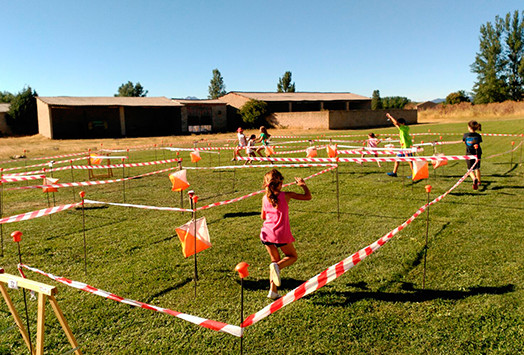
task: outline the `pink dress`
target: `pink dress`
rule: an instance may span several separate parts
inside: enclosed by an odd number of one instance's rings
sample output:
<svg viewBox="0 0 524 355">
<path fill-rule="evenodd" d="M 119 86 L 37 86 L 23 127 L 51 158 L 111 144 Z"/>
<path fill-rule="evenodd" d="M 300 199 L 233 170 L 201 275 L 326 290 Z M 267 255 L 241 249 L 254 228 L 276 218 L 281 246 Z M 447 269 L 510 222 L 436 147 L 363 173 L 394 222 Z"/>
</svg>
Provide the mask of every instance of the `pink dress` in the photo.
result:
<svg viewBox="0 0 524 355">
<path fill-rule="evenodd" d="M 263 242 L 280 243 L 291 243 L 295 241 L 291 233 L 289 219 L 289 211 L 288 204 L 285 197 L 285 192 L 281 192 L 278 196 L 278 204 L 277 208 L 273 207 L 266 196 L 263 197 L 263 208 L 266 218 L 261 229 L 260 238 Z"/>
<path fill-rule="evenodd" d="M 377 138 L 369 138 L 367 141 L 367 147 L 370 148 L 377 148 L 379 141 Z"/>
</svg>

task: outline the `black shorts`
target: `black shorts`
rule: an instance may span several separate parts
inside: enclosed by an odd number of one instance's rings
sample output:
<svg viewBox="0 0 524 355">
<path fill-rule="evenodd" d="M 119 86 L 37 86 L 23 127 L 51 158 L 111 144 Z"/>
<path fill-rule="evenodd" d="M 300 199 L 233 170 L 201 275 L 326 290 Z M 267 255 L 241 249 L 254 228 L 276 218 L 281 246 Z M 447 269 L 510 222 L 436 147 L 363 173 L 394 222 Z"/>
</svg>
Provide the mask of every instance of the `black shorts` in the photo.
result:
<svg viewBox="0 0 524 355">
<path fill-rule="evenodd" d="M 468 171 L 474 165 L 476 160 L 472 159 L 470 160 L 466 160 L 467 164 Z M 481 165 L 481 160 L 479 156 L 478 162 L 473 170 L 479 170 Z"/>
<path fill-rule="evenodd" d="M 289 243 L 275 243 L 263 241 L 262 242 L 261 240 L 262 244 L 269 246 L 273 246 L 272 245 L 277 247 L 279 248 L 286 245 L 287 244 Z"/>
</svg>

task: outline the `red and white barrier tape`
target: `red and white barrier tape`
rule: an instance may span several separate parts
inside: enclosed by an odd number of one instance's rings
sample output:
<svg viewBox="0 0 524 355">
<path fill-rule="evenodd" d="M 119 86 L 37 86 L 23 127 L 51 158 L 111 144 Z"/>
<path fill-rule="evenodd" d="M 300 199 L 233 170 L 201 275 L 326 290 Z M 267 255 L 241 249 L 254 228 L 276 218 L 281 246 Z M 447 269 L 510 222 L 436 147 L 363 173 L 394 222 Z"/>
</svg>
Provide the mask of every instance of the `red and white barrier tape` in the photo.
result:
<svg viewBox="0 0 524 355">
<path fill-rule="evenodd" d="M 464 176 L 459 179 L 455 185 L 443 194 L 418 209 L 412 216 L 399 226 L 388 233 L 376 241 L 341 261 L 331 266 L 319 274 L 305 282 L 301 285 L 259 311 L 249 316 L 241 325 L 242 329 L 257 322 L 274 313 L 285 306 L 319 289 L 328 283 L 336 279 L 370 255 L 386 243 L 395 235 L 414 221 L 419 216 L 431 205 L 440 201 L 464 181 L 472 170 L 474 166 Z"/>
<path fill-rule="evenodd" d="M 0 224 L 10 223 L 23 221 L 41 217 L 49 215 L 66 210 L 77 207 L 82 205 L 81 201 L 80 203 L 76 203 L 72 204 L 57 206 L 53 207 L 25 213 L 8 217 L 2 218 L 0 220 Z"/>
<path fill-rule="evenodd" d="M 98 181 L 88 181 L 80 182 L 64 183 L 60 183 L 45 185 L 41 185 L 23 186 L 4 189 L 7 191 L 15 190 L 38 189 L 46 187 L 53 187 L 58 188 L 67 187 L 90 186 L 107 184 L 125 181 L 131 180 L 139 178 L 158 174 L 166 172 L 173 170 L 178 169 L 178 167 L 173 167 L 161 170 L 142 174 L 135 176 L 110 180 Z"/>
<path fill-rule="evenodd" d="M 0 183 L 13 182 L 25 181 L 42 179 L 45 178 L 45 175 L 5 175 L 0 179 Z"/>
<path fill-rule="evenodd" d="M 466 155 L 464 156 L 432 156 L 408 157 L 410 156 L 402 157 L 369 158 L 297 158 L 268 158 L 238 157 L 239 160 L 268 161 L 308 162 L 329 162 L 333 163 L 348 162 L 394 162 L 398 161 L 402 162 L 423 161 L 435 161 L 468 160 L 476 159 L 476 156 L 472 155 Z"/>
<path fill-rule="evenodd" d="M 223 170 L 230 169 L 253 168 L 296 168 L 313 167 L 317 167 L 336 166 L 336 164 L 330 164 L 315 163 L 311 164 L 267 164 L 261 165 L 257 164 L 253 165 L 249 164 L 250 165 L 234 165 L 228 166 L 206 167 L 184 167 L 184 169 L 191 170 Z"/>
<path fill-rule="evenodd" d="M 84 165 L 78 166 L 64 167 L 65 169 L 59 168 L 56 170 L 64 170 L 73 168 L 74 169 L 84 170 L 99 169 L 114 168 L 135 167 L 139 167 L 157 165 L 177 162 L 181 159 L 175 158 L 173 159 L 161 160 L 157 161 L 137 163 L 118 164 L 106 165 Z"/>
<path fill-rule="evenodd" d="M 26 166 L 21 166 L 9 168 L 4 168 L 3 171 L 10 171 L 24 169 L 32 168 L 37 167 L 48 166 L 50 165 L 49 161 L 48 163 L 44 163 Z M 54 160 L 53 165 L 61 164 L 70 163 L 73 161 L 85 160 L 85 157 L 81 157 L 79 158 L 71 159 L 59 161 L 55 161 Z M 26 172 L 24 173 L 18 173 L 21 174 L 28 174 L 33 172 Z M 37 171 L 40 172 L 42 171 Z"/>
<path fill-rule="evenodd" d="M 110 205 L 114 206 L 127 207 L 143 209 L 154 210 L 168 211 L 187 212 L 193 212 L 193 210 L 191 209 L 187 209 L 172 207 L 162 207 L 143 205 L 132 204 L 118 203 L 105 202 L 101 201 L 97 201 L 85 199 L 83 203 L 90 204 Z"/>
<path fill-rule="evenodd" d="M 507 154 L 508 154 L 517 150 L 524 142 L 524 141 L 522 141 L 512 149 L 508 151 L 502 153 L 491 155 L 485 158 L 486 159 L 488 159 L 500 156 Z"/>
<path fill-rule="evenodd" d="M 29 266 L 24 264 L 18 264 L 19 269 L 24 268 L 47 277 L 68 286 L 105 298 L 132 306 L 167 314 L 206 328 L 213 330 L 230 334 L 238 337 L 242 337 L 243 331 L 240 327 L 228 324 L 183 313 L 141 302 L 125 298 L 80 282 L 57 276 Z"/>
<path fill-rule="evenodd" d="M 208 209 L 214 207 L 225 205 L 240 201 L 249 197 L 251 197 L 265 192 L 265 190 L 260 190 L 243 196 L 232 199 L 214 203 L 204 206 L 197 208 L 197 211 Z M 322 174 L 328 172 L 337 168 L 337 166 L 336 165 L 304 178 L 304 180 L 307 180 Z M 289 183 L 282 186 L 285 187 L 295 184 L 297 182 L 291 182 Z"/>
</svg>

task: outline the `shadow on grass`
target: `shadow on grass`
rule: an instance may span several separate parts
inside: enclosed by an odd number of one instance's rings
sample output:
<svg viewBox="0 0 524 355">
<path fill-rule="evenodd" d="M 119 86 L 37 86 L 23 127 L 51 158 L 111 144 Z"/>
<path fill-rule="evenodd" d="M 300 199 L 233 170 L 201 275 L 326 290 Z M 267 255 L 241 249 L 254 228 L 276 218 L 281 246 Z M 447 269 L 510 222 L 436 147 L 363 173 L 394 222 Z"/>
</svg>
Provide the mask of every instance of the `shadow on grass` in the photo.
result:
<svg viewBox="0 0 524 355">
<path fill-rule="evenodd" d="M 262 290 L 269 290 L 269 279 L 260 279 L 258 280 L 244 280 L 244 289 L 253 291 Z M 282 285 L 280 289 L 279 289 L 281 294 L 284 294 L 299 286 L 305 282 L 305 280 L 298 280 L 290 278 L 281 278 Z M 240 280 L 238 279 L 236 281 L 240 286 Z"/>
<path fill-rule="evenodd" d="M 405 292 L 368 292 L 364 291 L 350 292 L 341 292 L 321 291 L 313 295 L 310 300 L 315 304 L 330 306 L 345 306 L 361 300 L 375 300 L 389 302 L 423 302 L 437 299 L 444 300 L 461 300 L 470 297 L 480 295 L 499 295 L 514 292 L 515 288 L 514 284 L 509 284 L 497 287 L 484 286 L 472 287 L 465 291 L 451 290 L 419 289 L 415 289 L 411 283 L 403 283 L 402 288 Z M 335 294 L 337 300 L 330 299 L 326 301 L 325 296 L 329 294 Z M 357 288 L 363 289 L 367 289 L 367 285 L 361 285 Z"/>
<path fill-rule="evenodd" d="M 180 288 L 189 283 L 193 281 L 192 278 L 186 278 L 186 279 L 176 284 L 158 292 L 148 297 L 148 299 L 144 302 L 148 303 L 152 302 L 155 298 L 160 297 L 170 292 Z"/>
<path fill-rule="evenodd" d="M 491 190 L 495 190 L 510 189 L 524 189 L 524 186 L 496 186 L 491 189 Z"/>
<path fill-rule="evenodd" d="M 234 213 L 225 213 L 223 217 L 224 218 L 244 217 L 256 216 L 260 215 L 260 212 L 238 212 Z"/>
<path fill-rule="evenodd" d="M 109 207 L 104 205 L 105 206 L 84 206 L 84 208 L 83 208 L 85 211 L 92 210 L 106 209 Z M 75 207 L 75 210 L 78 211 L 82 211 L 82 207 Z"/>
</svg>

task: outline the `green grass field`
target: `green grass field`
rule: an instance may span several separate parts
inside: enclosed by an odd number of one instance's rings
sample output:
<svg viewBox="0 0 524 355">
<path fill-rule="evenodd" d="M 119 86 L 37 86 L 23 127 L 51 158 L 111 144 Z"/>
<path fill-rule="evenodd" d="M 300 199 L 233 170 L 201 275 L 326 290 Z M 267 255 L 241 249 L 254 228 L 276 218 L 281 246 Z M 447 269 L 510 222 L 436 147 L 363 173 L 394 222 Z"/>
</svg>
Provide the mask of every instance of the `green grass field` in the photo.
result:
<svg viewBox="0 0 524 355">
<path fill-rule="evenodd" d="M 524 188 L 520 149 L 514 152 L 512 165 L 510 154 L 482 161 L 483 185 L 474 192 L 469 178 L 446 198 L 430 208 L 429 244 L 425 290 L 422 285 L 426 217 L 424 213 L 383 247 L 332 283 L 245 329 L 244 350 L 248 354 L 286 353 L 409 354 L 458 354 L 485 353 L 515 354 L 524 350 L 524 245 L 523 238 Z M 198 254 L 199 279 L 196 299 L 194 295 L 193 258 L 184 258 L 174 229 L 190 220 L 191 213 L 153 211 L 112 206 L 86 205 L 86 225 L 88 276 L 84 275 L 82 209 L 66 211 L 47 217 L 3 225 L 5 255 L 0 262 L 8 273 L 17 274 L 18 250 L 10 235 L 15 229 L 24 232 L 21 248 L 24 263 L 54 274 L 86 283 L 120 296 L 235 325 L 240 324 L 240 281 L 233 267 L 242 260 L 250 264 L 250 275 L 245 280 L 245 317 L 270 304 L 267 298 L 269 257 L 259 240 L 261 194 L 229 205 L 212 208 L 197 214 L 206 217 L 213 247 Z M 433 185 L 432 199 L 448 190 L 467 171 L 464 160 L 430 171 L 430 179 L 412 183 L 408 164 L 401 165 L 399 179 L 386 176 L 393 163 L 340 165 L 340 221 L 337 217 L 335 173 L 327 173 L 307 181 L 314 200 L 290 202 L 290 218 L 299 258 L 295 265 L 283 270 L 281 295 L 396 228 L 426 202 L 425 184 Z M 206 329 L 165 314 L 136 308 L 73 289 L 28 271 L 27 277 L 58 287 L 57 299 L 84 353 L 107 354 L 149 353 L 239 353 L 240 338 Z M 188 170 L 188 179 L 199 198 L 199 205 L 225 200 L 261 189 L 263 174 L 269 169 L 239 169 L 235 171 Z M 126 185 L 126 203 L 180 207 L 180 194 L 171 192 L 167 173 L 130 181 Z M 46 196 L 39 190 L 4 191 L 3 217 L 48 207 Z M 3 300 L 0 306 L 0 354 L 22 354 L 28 351 Z M 47 309 L 45 349 L 48 354 L 65 354 L 71 348 L 49 305 Z M 87 199 L 122 203 L 122 183 L 85 187 Z M 524 133 L 524 120 L 484 122 L 483 133 Z M 512 140 L 518 144 L 522 138 L 484 137 L 484 157 L 510 150 Z M 465 132 L 465 123 L 413 126 L 411 132 Z M 57 206 L 78 201 L 79 188 L 61 188 L 55 196 Z M 132 152 L 131 162 L 175 157 L 172 152 Z M 323 168 L 281 168 L 286 183 L 296 176 L 308 176 Z M 32 336 L 35 342 L 37 301 L 28 302 Z M 22 291 L 8 290 L 20 314 L 25 315 Z M 462 144 L 439 146 L 446 155 L 463 155 L 465 150 Z M 199 166 L 218 165 L 218 155 L 203 153 Z M 164 168 L 156 167 L 126 169 L 126 177 Z M 64 182 L 72 181 L 70 170 L 53 174 Z M 74 181 L 87 181 L 87 171 L 74 171 Z M 364 133 L 368 131 L 335 131 L 331 135 Z M 375 129 L 375 133 L 396 133 L 395 128 Z M 458 140 L 461 136 L 444 136 L 444 140 Z M 4 187 L 23 186 L 27 183 L 10 183 Z M 190 166 L 187 153 L 183 153 L 184 163 Z M 222 155 L 222 166 L 231 157 Z M 419 135 L 417 142 L 431 138 Z M 121 170 L 115 170 L 116 178 L 122 175 Z M 428 147 L 424 156 L 434 152 Z"/>
</svg>

